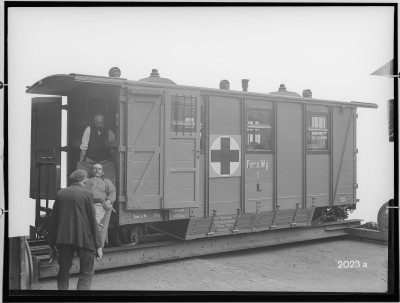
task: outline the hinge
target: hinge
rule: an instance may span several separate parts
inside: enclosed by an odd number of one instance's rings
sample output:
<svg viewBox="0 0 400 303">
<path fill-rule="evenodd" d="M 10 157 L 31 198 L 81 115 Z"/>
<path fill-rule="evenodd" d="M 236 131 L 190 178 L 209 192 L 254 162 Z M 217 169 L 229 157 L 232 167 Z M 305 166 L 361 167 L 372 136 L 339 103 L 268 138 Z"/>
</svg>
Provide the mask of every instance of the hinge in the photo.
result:
<svg viewBox="0 0 400 303">
<path fill-rule="evenodd" d="M 63 110 L 67 110 L 68 112 L 69 108 L 69 105 L 65 104 L 67 105 L 61 105 L 61 109 Z"/>
<path fill-rule="evenodd" d="M 353 113 L 353 117 L 356 118 L 358 118 L 358 114 L 357 113 Z"/>
<path fill-rule="evenodd" d="M 60 147 L 60 151 L 64 152 L 68 152 L 69 151 L 69 147 L 67 146 L 62 146 L 64 147 Z"/>
<path fill-rule="evenodd" d="M 354 189 L 358 189 L 358 183 L 354 183 L 353 189 L 354 187 Z"/>
<path fill-rule="evenodd" d="M 358 148 L 356 149 L 354 149 L 354 153 L 358 154 Z"/>
</svg>

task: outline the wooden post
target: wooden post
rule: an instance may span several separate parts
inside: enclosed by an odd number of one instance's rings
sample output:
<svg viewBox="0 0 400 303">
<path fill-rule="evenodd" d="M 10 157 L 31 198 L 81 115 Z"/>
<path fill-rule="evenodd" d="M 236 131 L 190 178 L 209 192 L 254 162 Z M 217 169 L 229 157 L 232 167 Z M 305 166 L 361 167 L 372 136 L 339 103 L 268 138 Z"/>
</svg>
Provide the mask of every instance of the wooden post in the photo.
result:
<svg viewBox="0 0 400 303">
<path fill-rule="evenodd" d="M 25 244 L 25 237 L 13 237 L 9 239 L 9 290 L 25 290 L 30 288 L 29 267 L 26 247 Z"/>
</svg>

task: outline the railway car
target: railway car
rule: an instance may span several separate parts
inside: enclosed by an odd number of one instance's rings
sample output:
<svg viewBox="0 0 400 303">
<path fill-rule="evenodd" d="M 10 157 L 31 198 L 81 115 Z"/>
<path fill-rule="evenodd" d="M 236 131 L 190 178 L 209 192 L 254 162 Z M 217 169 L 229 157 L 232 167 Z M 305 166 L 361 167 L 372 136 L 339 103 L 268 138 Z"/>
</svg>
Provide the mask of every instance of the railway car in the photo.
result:
<svg viewBox="0 0 400 303">
<path fill-rule="evenodd" d="M 53 200 L 60 187 L 61 173 L 61 152 L 67 153 L 66 170 L 68 175 L 78 167 L 82 134 L 98 112 L 106 116 L 108 128 L 116 133 L 116 141 L 107 143 L 114 157 L 105 170 L 106 175 L 116 184 L 117 197 L 109 228 L 109 243 L 122 245 L 134 244 L 155 231 L 185 240 L 201 238 L 322 224 L 327 221 L 344 220 L 357 204 L 356 124 L 358 107 L 377 108 L 375 104 L 324 100 L 312 98 L 312 92 L 306 88 L 301 95 L 287 90 L 282 83 L 276 92 L 264 93 L 248 92 L 248 80 L 242 80 L 243 91 L 229 90 L 229 81 L 223 80 L 215 89 L 181 85 L 162 77 L 155 68 L 149 77 L 134 81 L 121 78 L 120 68 L 111 68 L 108 77 L 77 74 L 52 75 L 37 82 L 27 89 L 27 93 L 45 95 L 32 98 L 31 198 L 37 199 L 36 232 L 43 230 L 43 211 L 49 212 L 48 202 L 44 208 L 39 200 Z M 62 124 L 67 125 L 67 146 L 61 146 Z M 62 123 L 62 110 L 67 112 L 67 123 Z M 61 95 L 68 101 L 63 104 Z"/>
</svg>

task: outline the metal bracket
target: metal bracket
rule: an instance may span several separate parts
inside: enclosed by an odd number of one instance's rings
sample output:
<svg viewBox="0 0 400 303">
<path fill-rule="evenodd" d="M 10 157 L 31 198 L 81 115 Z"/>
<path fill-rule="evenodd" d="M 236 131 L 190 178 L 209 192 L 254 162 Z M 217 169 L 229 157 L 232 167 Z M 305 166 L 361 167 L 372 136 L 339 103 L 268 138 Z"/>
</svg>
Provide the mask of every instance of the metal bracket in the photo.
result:
<svg viewBox="0 0 400 303">
<path fill-rule="evenodd" d="M 292 221 L 290 224 L 290 226 L 296 226 L 297 224 L 298 223 L 294 222 L 296 217 L 297 212 L 299 208 L 299 206 L 301 202 L 297 202 L 296 204 L 296 208 L 293 216 Z"/>
<path fill-rule="evenodd" d="M 261 209 L 261 201 L 256 201 L 256 213 L 259 213 Z"/>
<path fill-rule="evenodd" d="M 215 217 L 216 217 L 217 211 L 216 209 L 211 210 L 213 211 L 212 219 L 211 221 L 209 231 L 205 234 L 208 235 L 212 235 L 216 232 L 212 230 Z"/>
<path fill-rule="evenodd" d="M 236 228 L 237 224 L 242 213 L 242 209 L 241 208 L 237 208 L 237 216 L 234 227 L 233 226 L 232 233 L 238 233 L 239 231 L 240 230 Z"/>
</svg>

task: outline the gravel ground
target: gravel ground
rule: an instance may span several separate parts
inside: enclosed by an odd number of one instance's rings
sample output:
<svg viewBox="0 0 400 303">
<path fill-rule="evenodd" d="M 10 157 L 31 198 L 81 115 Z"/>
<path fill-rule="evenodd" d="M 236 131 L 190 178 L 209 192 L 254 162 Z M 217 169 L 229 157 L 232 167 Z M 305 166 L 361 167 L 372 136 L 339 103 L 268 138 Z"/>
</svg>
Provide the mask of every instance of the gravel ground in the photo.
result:
<svg viewBox="0 0 400 303">
<path fill-rule="evenodd" d="M 364 242 L 347 239 L 326 240 L 283 245 L 201 257 L 103 271 L 95 273 L 92 290 L 136 290 L 157 291 L 162 290 L 177 291 L 258 291 L 311 292 L 353 292 L 357 293 L 370 292 L 380 293 L 387 291 L 387 273 L 388 251 L 386 245 L 370 242 Z M 35 289 L 43 290 L 56 290 L 56 283 L 55 278 L 41 280 Z M 339 261 L 359 261 L 360 266 L 356 268 L 339 268 Z M 70 289 L 76 289 L 77 275 L 71 277 Z"/>
</svg>

